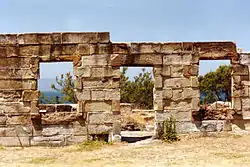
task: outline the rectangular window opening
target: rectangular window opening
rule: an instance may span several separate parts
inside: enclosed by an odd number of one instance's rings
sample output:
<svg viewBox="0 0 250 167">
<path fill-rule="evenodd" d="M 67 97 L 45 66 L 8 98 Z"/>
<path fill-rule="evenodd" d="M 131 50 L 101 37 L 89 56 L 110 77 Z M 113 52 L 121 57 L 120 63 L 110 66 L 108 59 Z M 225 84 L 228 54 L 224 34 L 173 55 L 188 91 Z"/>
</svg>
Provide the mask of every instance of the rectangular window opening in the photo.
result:
<svg viewBox="0 0 250 167">
<path fill-rule="evenodd" d="M 74 87 L 74 81 L 75 77 L 73 74 L 73 63 L 71 62 L 58 62 L 56 63 L 40 63 L 40 78 L 38 81 L 38 90 L 40 91 L 39 104 L 72 104 L 76 103 L 76 101 L 73 89 Z"/>
<path fill-rule="evenodd" d="M 121 76 L 120 79 L 120 107 L 122 119 L 122 131 L 135 131 L 152 130 L 153 132 L 154 122 L 153 98 L 154 81 L 153 67 L 120 67 Z"/>
<path fill-rule="evenodd" d="M 232 108 L 231 99 L 231 92 L 232 88 L 231 83 L 231 75 L 232 69 L 231 65 L 230 60 L 200 60 L 199 65 L 199 77 L 198 77 L 200 93 L 200 110 L 198 113 L 199 120 L 207 120 L 224 119 L 228 116 L 225 114 L 224 116 L 222 110 Z"/>
</svg>

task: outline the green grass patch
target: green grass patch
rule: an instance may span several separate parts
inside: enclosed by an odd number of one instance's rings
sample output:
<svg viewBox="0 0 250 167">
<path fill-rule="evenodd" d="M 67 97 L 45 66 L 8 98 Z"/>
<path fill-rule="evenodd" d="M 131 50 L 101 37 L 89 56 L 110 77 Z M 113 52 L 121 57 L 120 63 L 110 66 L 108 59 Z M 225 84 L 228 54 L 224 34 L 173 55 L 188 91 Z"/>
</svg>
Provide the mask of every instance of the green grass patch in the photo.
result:
<svg viewBox="0 0 250 167">
<path fill-rule="evenodd" d="M 103 148 L 103 147 L 108 145 L 112 145 L 113 144 L 108 142 L 102 141 L 97 141 L 99 140 L 94 141 L 90 140 L 92 141 L 81 142 L 83 143 L 76 144 L 73 150 L 71 148 L 71 151 L 91 151 Z"/>
<path fill-rule="evenodd" d="M 2 145 L 0 145 L 0 150 L 5 150 L 5 147 Z"/>
<path fill-rule="evenodd" d="M 29 163 L 36 164 L 48 164 L 53 163 L 56 159 L 57 158 L 49 157 L 34 157 L 36 158 L 32 158 L 29 162 Z"/>
</svg>

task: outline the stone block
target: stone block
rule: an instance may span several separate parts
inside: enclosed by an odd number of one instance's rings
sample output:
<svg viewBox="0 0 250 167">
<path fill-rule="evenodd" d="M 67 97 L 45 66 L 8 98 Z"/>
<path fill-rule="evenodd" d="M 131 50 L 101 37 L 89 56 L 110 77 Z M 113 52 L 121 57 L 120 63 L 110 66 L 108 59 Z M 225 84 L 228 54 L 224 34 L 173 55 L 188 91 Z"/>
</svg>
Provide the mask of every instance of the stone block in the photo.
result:
<svg viewBox="0 0 250 167">
<path fill-rule="evenodd" d="M 112 133 L 113 128 L 112 126 L 102 125 L 88 125 L 88 131 L 90 135 L 93 134 L 108 134 Z"/>
<path fill-rule="evenodd" d="M 78 101 L 92 100 L 91 99 L 91 91 L 87 89 L 83 89 L 82 91 L 75 91 L 75 94 Z"/>
<path fill-rule="evenodd" d="M 113 123 L 113 135 L 121 135 L 121 121 L 117 120 L 114 120 Z"/>
<path fill-rule="evenodd" d="M 98 113 L 89 112 L 88 115 L 88 124 L 94 124 L 98 125 L 107 124 L 112 124 L 117 118 L 117 116 L 116 116 L 111 113 L 106 113 L 96 112 Z"/>
<path fill-rule="evenodd" d="M 240 56 L 240 64 L 246 65 L 250 65 L 250 55 L 248 54 L 241 53 Z"/>
<path fill-rule="evenodd" d="M 7 69 L 1 70 L 0 68 L 0 79 L 38 79 L 38 75 L 39 74 L 33 73 L 31 69 L 12 69 L 14 70 Z"/>
<path fill-rule="evenodd" d="M 196 97 L 192 98 L 191 105 L 191 109 L 194 111 L 198 111 L 200 108 L 199 103 L 200 105 L 200 98 L 199 97 L 195 98 Z"/>
<path fill-rule="evenodd" d="M 165 88 L 167 89 L 163 89 L 163 99 L 171 99 L 173 96 L 173 92 L 172 88 Z"/>
<path fill-rule="evenodd" d="M 22 102 L 0 102 L 0 113 L 5 114 L 16 114 L 14 115 L 28 113 L 30 112 L 30 107 L 24 107 L 24 106 Z"/>
<path fill-rule="evenodd" d="M 170 66 L 171 73 L 171 77 L 176 78 L 184 77 L 183 76 L 183 71 L 184 69 L 182 65 L 174 65 Z"/>
<path fill-rule="evenodd" d="M 163 86 L 163 80 L 161 75 L 158 75 L 154 77 L 154 87 L 157 88 L 162 88 Z"/>
<path fill-rule="evenodd" d="M 161 53 L 171 54 L 174 53 L 179 53 L 183 51 L 183 44 L 181 43 L 163 43 L 161 46 Z"/>
<path fill-rule="evenodd" d="M 250 109 L 250 98 L 243 98 L 241 99 L 242 103 L 242 108 L 245 109 Z"/>
<path fill-rule="evenodd" d="M 183 111 L 187 111 L 191 110 L 191 106 L 192 108 L 191 104 L 192 104 L 190 100 L 174 101 L 167 100 L 167 102 L 165 99 L 164 103 L 165 101 L 164 106 L 164 110 L 172 110 Z"/>
<path fill-rule="evenodd" d="M 173 92 L 173 96 L 172 96 L 171 100 L 176 101 L 183 99 L 182 98 L 182 94 L 183 90 L 181 89 L 176 89 L 171 92 Z"/>
<path fill-rule="evenodd" d="M 162 90 L 154 89 L 153 93 L 154 93 L 153 97 L 154 95 L 154 110 L 163 110 L 163 91 Z"/>
<path fill-rule="evenodd" d="M 113 111 L 111 109 L 111 103 L 107 102 L 97 102 L 91 101 L 93 102 L 86 102 L 85 107 L 85 112 L 109 112 Z"/>
<path fill-rule="evenodd" d="M 182 55 L 182 64 L 185 65 L 189 65 L 193 64 L 193 58 L 192 54 L 186 54 Z M 194 63 L 195 63 L 195 62 L 194 61 Z"/>
<path fill-rule="evenodd" d="M 197 76 L 192 76 L 190 77 L 191 81 L 191 87 L 194 88 L 198 88 L 199 87 L 199 83 L 198 78 Z"/>
<path fill-rule="evenodd" d="M 3 137 L 14 137 L 18 136 L 21 137 L 25 137 L 32 136 L 33 134 L 33 129 L 32 125 L 16 125 L 14 126 L 1 127 L 0 130 L 0 136 Z"/>
<path fill-rule="evenodd" d="M 19 102 L 22 96 L 22 91 L 18 91 L 12 90 L 13 91 L 9 90 L 11 91 L 6 90 L 8 91 L 0 91 L 0 101 L 3 102 Z"/>
<path fill-rule="evenodd" d="M 78 44 L 77 53 L 81 55 L 87 55 L 92 54 L 94 53 L 90 53 L 90 49 L 91 45 L 89 44 Z"/>
<path fill-rule="evenodd" d="M 87 136 L 86 135 L 84 136 L 72 136 L 66 137 L 66 145 L 70 145 L 80 143 L 87 141 Z"/>
<path fill-rule="evenodd" d="M 163 65 L 182 65 L 183 64 L 183 60 L 181 55 L 175 54 L 170 54 L 172 55 L 167 55 L 163 56 Z"/>
<path fill-rule="evenodd" d="M 162 56 L 161 54 L 157 54 L 153 53 L 155 54 L 144 54 L 134 55 L 134 60 L 133 64 L 144 65 L 162 65 Z"/>
<path fill-rule="evenodd" d="M 223 120 L 204 120 L 201 125 L 200 130 L 204 132 L 204 131 L 209 132 L 214 132 L 227 131 L 231 131 L 232 127 L 231 128 L 231 123 L 229 121 Z"/>
<path fill-rule="evenodd" d="M 120 100 L 120 89 L 106 89 L 105 92 L 105 100 Z"/>
<path fill-rule="evenodd" d="M 106 44 L 98 44 L 98 54 L 111 54 L 112 52 L 112 44 L 108 43 Z"/>
<path fill-rule="evenodd" d="M 92 90 L 91 93 L 91 99 L 93 100 L 97 100 L 101 101 L 105 99 L 105 91 L 103 90 Z"/>
<path fill-rule="evenodd" d="M 162 122 L 166 120 L 171 117 L 175 118 L 177 122 L 178 121 L 191 121 L 191 115 L 189 111 L 183 112 L 184 111 L 172 110 L 171 111 L 157 112 L 156 113 L 155 118 L 156 122 Z"/>
<path fill-rule="evenodd" d="M 90 56 L 82 56 L 82 64 L 83 66 L 87 65 L 94 66 L 104 66 L 108 65 L 109 61 L 109 56 L 107 55 L 92 55 Z"/>
<path fill-rule="evenodd" d="M 29 137 L 0 137 L 0 145 L 13 147 L 18 146 L 16 147 L 26 146 L 30 146 L 30 142 Z"/>
<path fill-rule="evenodd" d="M 0 49 L 0 57 L 2 58 L 13 57 L 17 57 L 18 55 L 18 46 L 16 45 L 12 46 L 1 46 Z"/>
<path fill-rule="evenodd" d="M 100 89 L 112 89 L 119 88 L 119 80 L 105 79 L 105 78 L 101 80 L 89 80 L 85 79 L 87 80 L 84 79 L 82 82 L 83 86 L 83 88 Z"/>
<path fill-rule="evenodd" d="M 66 44 L 71 43 L 109 43 L 110 39 L 109 34 L 108 32 L 99 33 L 95 32 L 90 32 L 86 33 L 63 33 L 62 36 L 62 43 Z"/>
<path fill-rule="evenodd" d="M 46 110 L 46 113 L 52 113 L 56 111 L 56 105 L 54 104 L 39 104 L 38 108 L 39 106 L 39 110 Z"/>
<path fill-rule="evenodd" d="M 168 78 L 170 79 L 165 79 L 164 84 L 164 89 L 169 88 L 180 88 L 189 87 L 191 86 L 191 82 L 190 79 L 184 78 Z"/>
<path fill-rule="evenodd" d="M 7 116 L 0 116 L 0 125 L 5 125 L 7 120 Z"/>
<path fill-rule="evenodd" d="M 67 128 L 63 126 L 57 125 L 59 126 L 48 126 L 43 128 L 42 131 L 42 136 L 47 137 L 62 135 L 72 135 L 74 131 L 72 128 Z"/>
<path fill-rule="evenodd" d="M 184 73 L 183 75 L 188 78 L 191 76 L 198 76 L 199 70 L 199 66 L 197 65 L 193 65 L 189 66 L 184 66 L 183 74 Z"/>
<path fill-rule="evenodd" d="M 29 101 L 38 100 L 39 96 L 39 91 L 37 90 L 24 90 L 22 94 L 22 100 L 25 101 Z"/>
<path fill-rule="evenodd" d="M 73 72 L 75 76 L 80 77 L 90 77 L 91 75 L 91 67 L 89 66 L 82 66 L 80 67 L 74 67 L 73 69 L 74 71 Z"/>
<path fill-rule="evenodd" d="M 116 113 L 120 114 L 120 100 L 112 100 L 112 110 L 113 114 Z"/>
<path fill-rule="evenodd" d="M 39 56 L 39 49 L 40 49 L 38 45 L 37 46 L 35 45 L 26 45 L 22 46 L 19 46 L 19 57 L 28 57 L 32 56 L 36 57 Z"/>
<path fill-rule="evenodd" d="M 232 65 L 232 75 L 249 75 L 249 71 L 248 66 L 240 65 Z"/>
<path fill-rule="evenodd" d="M 17 35 L 15 34 L 1 34 L 0 37 L 0 44 L 17 44 L 18 40 L 17 42 Z"/>
<path fill-rule="evenodd" d="M 170 66 L 168 66 L 164 65 L 162 69 L 162 76 L 166 77 L 170 77 L 171 73 Z"/>
<path fill-rule="evenodd" d="M 36 90 L 37 88 L 37 80 L 0 80 L 0 90 L 30 90 L 28 89 Z"/>
<path fill-rule="evenodd" d="M 83 84 L 81 78 L 80 77 L 76 77 L 74 80 L 74 88 L 78 89 L 82 89 L 83 88 Z"/>
<path fill-rule="evenodd" d="M 129 52 L 129 48 L 127 43 L 112 43 L 112 49 L 114 54 L 128 54 Z"/>
<path fill-rule="evenodd" d="M 188 88 L 184 88 L 182 93 L 182 97 L 183 99 L 194 98 L 194 97 L 199 98 L 200 97 L 200 93 L 199 89 Z"/>
<path fill-rule="evenodd" d="M 21 125 L 21 124 L 25 125 L 29 125 L 33 122 L 31 122 L 31 117 L 27 115 L 24 115 L 20 116 L 22 115 L 19 115 L 15 116 L 9 116 L 7 119 L 6 124 L 11 125 Z"/>
<path fill-rule="evenodd" d="M 240 98 L 232 98 L 232 103 L 233 109 L 237 110 L 241 110 L 242 109 L 242 105 L 241 100 Z"/>
<path fill-rule="evenodd" d="M 50 33 L 40 33 L 38 34 L 37 35 L 37 40 L 39 44 L 52 44 L 53 42 L 52 38 L 52 34 Z"/>
<path fill-rule="evenodd" d="M 245 110 L 243 107 L 242 111 L 242 115 L 243 119 L 249 120 L 250 118 L 250 108 L 246 108 Z"/>
<path fill-rule="evenodd" d="M 77 53 L 77 51 L 78 45 L 74 44 L 68 44 L 66 45 L 62 45 L 61 48 L 61 53 L 60 51 L 59 55 L 73 55 Z"/>
</svg>

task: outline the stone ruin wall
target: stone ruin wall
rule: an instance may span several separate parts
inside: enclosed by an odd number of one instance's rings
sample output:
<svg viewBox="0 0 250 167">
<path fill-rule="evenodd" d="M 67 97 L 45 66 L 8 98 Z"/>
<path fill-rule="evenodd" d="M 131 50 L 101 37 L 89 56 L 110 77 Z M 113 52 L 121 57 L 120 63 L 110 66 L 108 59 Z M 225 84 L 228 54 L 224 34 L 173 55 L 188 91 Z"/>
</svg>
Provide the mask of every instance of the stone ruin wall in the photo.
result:
<svg viewBox="0 0 250 167">
<path fill-rule="evenodd" d="M 155 125 L 155 136 L 161 127 L 161 123 L 172 114 L 177 120 L 177 130 L 181 132 L 198 131 L 197 124 L 191 114 L 198 111 L 200 94 L 198 86 L 198 78 L 199 60 L 230 59 L 233 68 L 232 79 L 232 99 L 234 119 L 242 120 L 249 119 L 250 114 L 249 77 L 250 54 L 237 54 L 235 44 L 231 42 L 189 42 L 167 43 L 111 43 L 109 33 L 104 32 L 96 33 L 41 33 L 19 34 L 0 34 L 0 144 L 11 146 L 32 146 L 43 145 L 56 146 L 67 145 L 87 140 L 89 137 L 106 135 L 110 141 L 120 140 L 120 91 L 119 87 L 120 71 L 120 66 L 152 66 L 155 80 L 154 95 Z M 69 105 L 38 105 L 39 93 L 37 89 L 37 81 L 39 77 L 39 62 L 61 62 L 69 61 L 73 62 L 73 70 L 76 77 L 75 84 L 75 95 L 77 99 L 77 104 Z"/>
</svg>

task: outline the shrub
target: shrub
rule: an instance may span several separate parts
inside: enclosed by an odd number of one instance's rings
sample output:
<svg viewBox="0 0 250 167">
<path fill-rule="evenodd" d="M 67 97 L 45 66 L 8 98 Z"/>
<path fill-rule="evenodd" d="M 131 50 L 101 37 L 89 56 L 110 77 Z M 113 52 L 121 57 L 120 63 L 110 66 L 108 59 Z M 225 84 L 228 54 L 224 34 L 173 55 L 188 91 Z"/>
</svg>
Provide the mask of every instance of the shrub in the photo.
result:
<svg viewBox="0 0 250 167">
<path fill-rule="evenodd" d="M 171 115 L 171 117 L 164 121 L 163 123 L 163 127 L 162 140 L 166 142 L 171 142 L 178 141 L 179 139 L 177 135 L 176 128 L 176 121 Z"/>
</svg>

